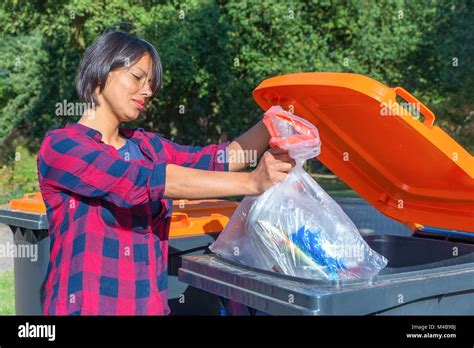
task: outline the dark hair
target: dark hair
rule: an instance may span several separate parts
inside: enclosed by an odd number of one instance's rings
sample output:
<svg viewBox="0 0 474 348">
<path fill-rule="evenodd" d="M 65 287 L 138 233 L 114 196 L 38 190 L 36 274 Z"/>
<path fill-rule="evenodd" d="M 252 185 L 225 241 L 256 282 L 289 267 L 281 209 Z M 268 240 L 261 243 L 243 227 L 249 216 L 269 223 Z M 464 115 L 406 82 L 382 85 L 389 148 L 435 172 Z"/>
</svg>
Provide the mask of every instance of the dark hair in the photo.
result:
<svg viewBox="0 0 474 348">
<path fill-rule="evenodd" d="M 162 82 L 162 70 L 161 61 L 158 53 L 154 47 L 148 42 L 142 39 L 121 31 L 115 31 L 106 33 L 101 36 L 87 49 L 81 62 L 76 80 L 76 89 L 81 100 L 88 103 L 93 103 L 97 106 L 99 104 L 94 92 L 98 85 L 101 91 L 104 89 L 109 72 L 119 68 L 131 66 L 145 54 L 148 53 L 151 58 L 153 67 L 151 79 L 152 83 L 152 99 L 160 89 Z"/>
</svg>

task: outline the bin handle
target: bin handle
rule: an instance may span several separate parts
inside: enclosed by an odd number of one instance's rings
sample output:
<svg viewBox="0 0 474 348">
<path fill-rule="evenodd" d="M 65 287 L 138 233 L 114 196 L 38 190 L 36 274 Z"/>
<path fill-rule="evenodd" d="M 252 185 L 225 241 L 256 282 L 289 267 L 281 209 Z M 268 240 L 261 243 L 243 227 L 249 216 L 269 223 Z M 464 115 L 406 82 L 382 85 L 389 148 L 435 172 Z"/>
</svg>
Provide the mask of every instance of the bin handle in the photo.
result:
<svg viewBox="0 0 474 348">
<path fill-rule="evenodd" d="M 35 198 L 41 198 L 41 193 L 37 192 L 33 192 L 35 193 L 28 193 L 24 194 L 23 198 L 28 198 L 26 199 Z"/>
<path fill-rule="evenodd" d="M 179 227 L 184 228 L 188 227 L 190 226 L 190 222 L 188 218 L 188 215 L 185 213 L 175 212 L 177 213 L 172 213 L 172 215 L 171 222 L 174 224 L 179 224 Z"/>
<path fill-rule="evenodd" d="M 432 127 L 435 120 L 435 116 L 433 112 L 415 97 L 403 88 L 398 86 L 394 88 L 393 89 L 393 90 L 397 95 L 401 97 L 407 101 L 411 104 L 415 104 L 419 105 L 420 109 L 420 113 L 424 116 L 424 119 L 423 124 L 428 127 L 430 128 Z"/>
</svg>

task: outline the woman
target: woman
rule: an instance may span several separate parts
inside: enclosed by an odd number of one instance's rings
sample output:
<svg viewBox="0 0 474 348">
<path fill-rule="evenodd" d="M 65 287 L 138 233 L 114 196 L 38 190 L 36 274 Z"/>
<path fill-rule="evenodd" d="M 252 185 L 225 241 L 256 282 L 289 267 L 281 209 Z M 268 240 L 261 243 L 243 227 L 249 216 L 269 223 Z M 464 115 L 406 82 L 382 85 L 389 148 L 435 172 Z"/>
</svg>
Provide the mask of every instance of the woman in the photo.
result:
<svg viewBox="0 0 474 348">
<path fill-rule="evenodd" d="M 121 129 L 119 124 L 135 120 L 160 89 L 162 78 L 161 62 L 155 48 L 147 42 L 123 32 L 112 32 L 103 35 L 87 49 L 80 66 L 77 78 L 77 92 L 83 101 L 95 107 L 86 111 L 77 123 L 47 133 L 42 143 L 38 157 L 38 167 L 40 187 L 47 209 L 51 242 L 50 262 L 44 284 L 43 311 L 45 315 L 169 315 L 167 300 L 167 273 L 168 239 L 173 198 L 201 199 L 240 195 L 260 194 L 275 183 L 284 180 L 294 163 L 284 151 L 266 151 L 258 165 L 251 173 L 241 172 L 249 163 L 228 163 L 222 160 L 222 151 L 256 151 L 259 157 L 267 147 L 269 136 L 263 123 L 259 123 L 232 142 L 202 147 L 183 146 L 165 139 L 158 134 L 138 129 Z"/>
</svg>

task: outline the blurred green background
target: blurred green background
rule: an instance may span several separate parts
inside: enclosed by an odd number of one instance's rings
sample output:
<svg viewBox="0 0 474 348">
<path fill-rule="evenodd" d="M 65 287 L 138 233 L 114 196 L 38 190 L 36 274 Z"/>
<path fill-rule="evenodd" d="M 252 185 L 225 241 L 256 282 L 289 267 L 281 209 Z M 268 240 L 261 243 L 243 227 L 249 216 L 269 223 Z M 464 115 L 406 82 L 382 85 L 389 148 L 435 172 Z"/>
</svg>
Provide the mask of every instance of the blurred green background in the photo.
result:
<svg viewBox="0 0 474 348">
<path fill-rule="evenodd" d="M 474 4 L 470 0 L 370 1 L 351 0 L 337 1 L 196 1 L 98 1 L 86 0 L 64 1 L 25 1 L 3 0 L 0 9 L 0 204 L 27 192 L 38 190 L 36 172 L 36 153 L 46 131 L 52 126 L 76 121 L 78 117 L 55 117 L 56 103 L 78 102 L 73 81 L 83 52 L 101 33 L 123 21 L 134 23 L 129 31 L 143 37 L 155 45 L 161 56 L 164 72 L 164 85 L 162 91 L 149 108 L 134 125 L 158 132 L 172 140 L 187 144 L 202 145 L 237 136 L 258 121 L 262 114 L 252 97 L 252 91 L 263 79 L 280 74 L 310 71 L 340 71 L 364 74 L 391 86 L 403 86 L 434 111 L 437 116 L 437 123 L 473 154 L 474 78 Z M 325 175 L 330 173 L 317 163 L 307 168 L 322 175 L 321 180 L 324 188 L 350 191 L 344 185 Z"/>
</svg>

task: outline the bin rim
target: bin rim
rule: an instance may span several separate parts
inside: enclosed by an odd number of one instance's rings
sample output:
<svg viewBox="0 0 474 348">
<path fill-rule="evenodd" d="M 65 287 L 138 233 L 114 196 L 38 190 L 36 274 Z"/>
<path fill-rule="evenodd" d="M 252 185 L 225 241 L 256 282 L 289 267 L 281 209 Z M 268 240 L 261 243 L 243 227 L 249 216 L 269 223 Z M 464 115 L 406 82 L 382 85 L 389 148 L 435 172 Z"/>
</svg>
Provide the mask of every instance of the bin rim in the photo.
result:
<svg viewBox="0 0 474 348">
<path fill-rule="evenodd" d="M 198 260 L 204 258 L 213 258 L 215 262 L 242 270 L 256 273 L 270 277 L 275 277 L 280 281 L 292 282 L 311 286 L 313 285 L 325 288 L 335 288 L 337 289 L 345 287 L 362 286 L 372 286 L 378 283 L 382 283 L 392 279 L 408 279 L 416 276 L 421 272 L 428 275 L 434 273 L 455 272 L 460 269 L 464 269 L 466 265 L 473 265 L 474 261 L 472 253 L 467 254 L 453 258 L 451 263 L 446 264 L 446 260 L 423 264 L 416 266 L 412 266 L 396 268 L 399 272 L 380 273 L 370 277 L 335 280 L 328 280 L 305 278 L 288 275 L 243 264 L 237 261 L 231 260 L 214 253 L 198 256 L 187 256 L 183 259 L 192 260 Z M 372 239 L 388 239 L 399 240 L 414 239 L 409 236 L 385 235 L 374 235 L 365 237 L 369 240 Z M 461 247 L 472 248 L 474 245 L 459 242 L 429 239 L 428 240 L 430 244 L 439 243 Z M 468 262 L 459 262 L 460 259 L 470 261 Z"/>
<path fill-rule="evenodd" d="M 220 233 L 224 228 L 240 202 L 220 199 L 193 200 L 183 199 L 173 200 L 170 231 L 169 238 L 176 238 L 191 237 L 206 234 Z M 21 225 L 21 227 L 28 226 L 32 228 L 47 228 L 46 212 L 46 208 L 40 192 L 29 193 L 24 194 L 22 198 L 12 199 L 10 202 L 10 209 L 2 209 L 4 217 L 8 223 Z M 36 219 L 33 223 L 27 222 L 33 217 Z M 18 217 L 20 213 L 24 218 Z"/>
</svg>

